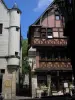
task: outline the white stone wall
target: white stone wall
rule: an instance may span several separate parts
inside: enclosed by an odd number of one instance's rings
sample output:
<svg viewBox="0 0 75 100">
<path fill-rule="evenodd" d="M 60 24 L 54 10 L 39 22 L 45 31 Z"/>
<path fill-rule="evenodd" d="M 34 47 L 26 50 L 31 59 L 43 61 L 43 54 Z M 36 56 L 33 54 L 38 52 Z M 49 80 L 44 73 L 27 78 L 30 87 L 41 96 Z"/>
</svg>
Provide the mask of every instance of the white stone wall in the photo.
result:
<svg viewBox="0 0 75 100">
<path fill-rule="evenodd" d="M 9 44 L 9 57 L 11 55 L 15 55 L 15 51 L 16 52 L 20 53 L 20 29 L 18 33 L 16 30 L 16 27 L 13 27 L 9 29 L 9 35 L 10 33 L 9 38 L 10 36 L 9 41 L 10 41 Z"/>
<path fill-rule="evenodd" d="M 36 96 L 37 83 L 37 75 L 33 75 L 31 79 L 32 85 L 32 98 L 35 98 Z"/>
<path fill-rule="evenodd" d="M 10 9 L 10 22 L 9 35 L 9 47 L 8 45 L 9 49 L 8 52 L 9 56 L 14 55 L 15 57 L 15 52 L 17 52 L 19 57 L 20 57 L 20 12 L 18 13 L 17 14 L 17 10 L 12 9 L 11 11 Z M 17 58 L 9 58 L 8 61 L 8 65 L 18 65 L 19 67 L 20 63 L 20 60 Z M 18 28 L 18 30 L 15 29 Z"/>
<path fill-rule="evenodd" d="M 8 40 L 9 34 L 9 30 L 5 28 L 9 27 L 9 15 L 8 11 L 4 5 L 3 6 L 2 2 L 0 2 L 0 23 L 4 23 L 3 24 L 2 34 L 0 34 L 0 56 L 8 56 Z"/>
<path fill-rule="evenodd" d="M 5 58 L 0 58 L 0 69 L 6 69 L 7 61 Z"/>
<path fill-rule="evenodd" d="M 2 33 L 1 35 L 0 33 L 0 69 L 5 69 L 5 74 L 3 75 L 2 88 L 2 92 L 5 98 L 7 99 L 11 99 L 11 93 L 13 98 L 14 98 L 16 94 L 16 80 L 18 83 L 19 79 L 18 74 L 19 74 L 19 70 L 16 71 L 16 67 L 20 65 L 20 61 L 19 59 L 15 57 L 16 58 L 11 57 L 13 58 L 10 57 L 9 59 L 5 57 L 12 56 L 12 55 L 15 56 L 15 52 L 18 52 L 18 56 L 20 57 L 20 30 L 19 28 L 19 31 L 16 31 L 16 27 L 19 27 L 20 28 L 20 13 L 18 15 L 17 10 L 13 9 L 12 11 L 12 9 L 9 11 L 4 4 L 2 0 L 0 0 L 0 23 L 3 24 Z M 7 65 L 10 65 L 8 70 Z M 9 84 L 6 83 L 9 82 Z M 8 84 L 9 86 L 9 87 L 7 86 Z M 17 77 L 17 81 L 16 79 Z"/>
<path fill-rule="evenodd" d="M 17 10 L 11 10 L 10 13 L 10 26 L 19 26 L 20 28 L 20 13 L 17 13 Z"/>
</svg>

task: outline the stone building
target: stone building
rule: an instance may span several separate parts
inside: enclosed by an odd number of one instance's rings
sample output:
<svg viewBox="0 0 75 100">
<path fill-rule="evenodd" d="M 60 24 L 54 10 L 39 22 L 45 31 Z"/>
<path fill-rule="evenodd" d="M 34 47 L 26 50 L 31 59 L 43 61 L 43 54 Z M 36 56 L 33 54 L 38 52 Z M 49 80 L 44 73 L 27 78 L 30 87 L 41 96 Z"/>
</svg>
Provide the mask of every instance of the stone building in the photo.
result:
<svg viewBox="0 0 75 100">
<path fill-rule="evenodd" d="M 3 96 L 6 99 L 10 99 L 15 97 L 16 95 L 16 82 L 18 85 L 19 79 L 19 71 L 21 63 L 20 59 L 21 53 L 21 33 L 20 26 L 21 26 L 20 22 L 20 18 L 21 12 L 16 3 L 14 5 L 10 10 L 6 5 L 3 0 L 0 0 L 0 92 Z"/>
<path fill-rule="evenodd" d="M 63 37 L 63 27 L 65 23 L 64 22 L 64 18 L 59 11 L 59 10 L 56 5 L 55 5 L 53 1 L 49 6 L 37 20 L 29 27 L 28 36 L 28 41 L 29 49 L 28 51 L 29 61 L 31 69 L 31 81 L 32 93 L 32 97 L 35 97 L 39 95 L 40 98 L 41 94 L 40 96 L 41 93 L 43 96 L 43 92 L 46 92 L 46 96 L 53 95 L 62 95 L 66 92 L 70 92 L 71 85 L 72 87 L 73 77 L 72 72 L 72 68 L 71 64 L 70 59 L 67 52 L 67 39 L 64 35 Z"/>
</svg>

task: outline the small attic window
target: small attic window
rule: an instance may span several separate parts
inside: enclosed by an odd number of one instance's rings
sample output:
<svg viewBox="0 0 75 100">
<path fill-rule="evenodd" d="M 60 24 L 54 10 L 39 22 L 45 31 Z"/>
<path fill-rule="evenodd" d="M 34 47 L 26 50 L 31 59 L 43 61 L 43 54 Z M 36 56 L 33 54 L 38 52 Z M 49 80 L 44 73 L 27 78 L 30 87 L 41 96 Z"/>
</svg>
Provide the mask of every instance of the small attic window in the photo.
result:
<svg viewBox="0 0 75 100">
<path fill-rule="evenodd" d="M 19 13 L 19 11 L 17 10 L 18 15 Z"/>
<path fill-rule="evenodd" d="M 18 56 L 18 52 L 15 52 L 15 56 Z"/>
<path fill-rule="evenodd" d="M 55 15 L 55 19 L 58 20 L 60 20 L 60 16 L 59 15 Z"/>
<path fill-rule="evenodd" d="M 16 31 L 19 31 L 19 29 L 20 28 L 16 27 Z"/>
</svg>

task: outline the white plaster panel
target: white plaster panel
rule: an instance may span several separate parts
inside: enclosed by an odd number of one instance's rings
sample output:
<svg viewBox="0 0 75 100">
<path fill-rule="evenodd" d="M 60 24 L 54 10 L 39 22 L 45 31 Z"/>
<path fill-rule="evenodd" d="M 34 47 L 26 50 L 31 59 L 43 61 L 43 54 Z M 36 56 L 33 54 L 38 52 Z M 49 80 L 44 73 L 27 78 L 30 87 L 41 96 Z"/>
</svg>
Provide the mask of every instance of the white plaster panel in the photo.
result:
<svg viewBox="0 0 75 100">
<path fill-rule="evenodd" d="M 8 40 L 9 34 L 8 29 L 4 29 L 7 27 L 9 27 L 9 12 L 8 11 L 2 2 L 0 2 L 0 23 L 4 24 L 3 25 L 2 34 L 0 34 L 0 56 L 7 56 L 8 54 Z"/>
</svg>

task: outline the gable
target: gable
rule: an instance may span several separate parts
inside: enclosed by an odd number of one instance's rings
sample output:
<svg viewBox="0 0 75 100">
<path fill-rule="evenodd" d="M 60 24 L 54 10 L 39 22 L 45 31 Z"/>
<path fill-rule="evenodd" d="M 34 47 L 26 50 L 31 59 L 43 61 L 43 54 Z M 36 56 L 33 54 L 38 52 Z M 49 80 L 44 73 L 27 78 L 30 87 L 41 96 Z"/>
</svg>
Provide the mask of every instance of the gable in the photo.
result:
<svg viewBox="0 0 75 100">
<path fill-rule="evenodd" d="M 3 0 L 0 0 L 0 4 L 1 2 L 7 10 L 8 8 Z"/>
<path fill-rule="evenodd" d="M 1 0 L 0 3 L 0 22 L 6 19 L 7 18 L 8 20 L 8 10 L 5 5 L 3 1 Z"/>
<path fill-rule="evenodd" d="M 45 17 L 46 12 L 50 9 L 53 9 L 54 4 L 55 6 L 54 0 L 47 8 L 41 15 L 32 25 L 37 25 L 38 21 L 39 23 L 41 19 L 44 15 Z"/>
</svg>

